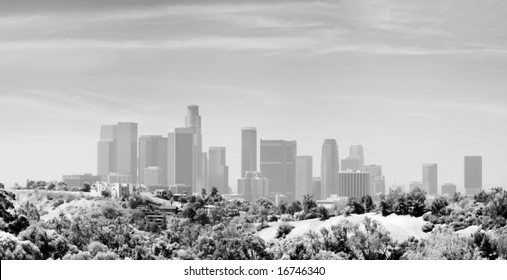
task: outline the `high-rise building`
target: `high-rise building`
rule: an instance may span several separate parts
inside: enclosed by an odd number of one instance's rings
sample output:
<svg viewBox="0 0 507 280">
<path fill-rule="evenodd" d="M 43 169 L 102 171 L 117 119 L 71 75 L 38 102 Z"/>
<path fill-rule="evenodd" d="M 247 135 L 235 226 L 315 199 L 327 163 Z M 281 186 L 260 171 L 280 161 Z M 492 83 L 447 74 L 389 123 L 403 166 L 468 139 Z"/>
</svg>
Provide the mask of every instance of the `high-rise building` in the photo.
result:
<svg viewBox="0 0 507 280">
<path fill-rule="evenodd" d="M 413 181 L 409 183 L 409 190 L 412 191 L 416 189 L 417 188 L 418 188 L 427 192 L 424 187 L 423 182 L 417 181 Z"/>
<path fill-rule="evenodd" d="M 364 166 L 364 172 L 366 172 L 370 174 L 370 178 L 371 192 L 373 194 L 385 193 L 385 178 L 382 174 L 382 166 L 378 165 L 375 165 L 371 164 L 373 165 L 368 165 Z"/>
<path fill-rule="evenodd" d="M 226 164 L 226 147 L 209 147 L 209 182 L 210 186 L 215 186 L 220 194 L 227 194 L 229 190 L 229 183 L 228 178 L 229 176 L 228 171 L 228 167 Z"/>
<path fill-rule="evenodd" d="M 193 174 L 194 170 L 194 155 L 193 157 L 194 149 L 194 130 L 190 128 L 176 128 L 174 132 L 168 134 L 168 143 L 167 147 L 168 153 L 168 160 L 167 181 L 168 185 L 182 185 L 191 186 L 193 191 L 195 191 Z"/>
<path fill-rule="evenodd" d="M 242 152 L 241 157 L 242 155 L 241 177 L 245 176 L 247 171 L 257 171 L 257 133 L 256 128 L 252 127 L 243 127 L 242 130 Z"/>
<path fill-rule="evenodd" d="M 473 195 L 477 194 L 481 191 L 483 186 L 482 175 L 482 156 L 465 156 L 464 161 L 464 183 L 467 196 L 468 195 Z"/>
<path fill-rule="evenodd" d="M 457 186 L 455 184 L 449 183 L 445 183 L 447 184 L 442 185 L 442 195 L 447 195 L 451 196 L 455 194 L 457 191 Z"/>
<path fill-rule="evenodd" d="M 98 141 L 97 166 L 97 173 L 101 176 L 104 181 L 110 173 L 115 173 L 123 175 L 129 175 L 131 179 L 131 183 L 137 183 L 137 175 L 138 171 L 137 160 L 137 143 L 138 127 L 137 123 L 123 123 L 121 122 L 116 125 L 103 125 L 101 129 L 101 135 L 99 143 Z"/>
<path fill-rule="evenodd" d="M 342 197 L 352 197 L 357 199 L 361 199 L 364 195 L 371 195 L 370 186 L 370 173 L 362 172 L 345 171 L 341 171 L 339 174 L 339 191 L 338 195 Z"/>
<path fill-rule="evenodd" d="M 323 199 L 322 192 L 322 182 L 320 177 L 314 177 L 312 181 L 312 193 L 313 197 L 315 200 L 319 200 Z"/>
<path fill-rule="evenodd" d="M 350 170 L 353 171 L 363 171 L 364 169 L 364 156 L 363 149 L 362 145 L 352 145 L 350 148 L 349 153 L 349 157 L 345 159 L 342 159 L 341 164 L 341 170 L 344 171 Z"/>
<path fill-rule="evenodd" d="M 157 135 L 150 135 L 148 136 L 141 136 L 139 139 L 139 178 L 138 180 L 140 184 L 145 184 L 145 169 L 152 167 L 159 167 L 157 185 L 167 185 L 167 145 L 168 141 L 166 137 L 164 137 Z M 153 183 L 153 180 L 150 182 Z"/>
<path fill-rule="evenodd" d="M 185 118 L 185 128 L 186 128 L 193 133 L 193 150 L 192 169 L 193 167 L 192 176 L 192 186 L 193 192 L 199 192 L 204 186 L 204 171 L 203 162 L 202 158 L 203 154 L 202 150 L 201 117 L 199 114 L 199 107 L 196 105 L 189 105 L 187 108 L 187 115 Z"/>
<path fill-rule="evenodd" d="M 423 167 L 423 190 L 430 194 L 434 195 L 438 194 L 438 165 L 433 163 L 431 164 L 424 164 Z"/>
<path fill-rule="evenodd" d="M 251 171 L 247 171 L 244 177 L 238 180 L 238 193 L 243 195 L 243 196 L 246 201 L 250 201 L 254 202 L 261 198 L 267 198 L 269 194 L 269 179 L 261 176 L 263 175 L 259 172 Z"/>
<path fill-rule="evenodd" d="M 295 184 L 296 182 L 295 199 L 301 201 L 302 201 L 304 195 L 308 194 L 312 194 L 313 183 L 312 178 L 313 180 L 313 158 L 310 156 L 296 156 L 296 179 Z"/>
<path fill-rule="evenodd" d="M 260 139 L 260 167 L 262 175 L 269 180 L 269 194 L 275 196 L 278 194 L 284 195 L 291 201 L 295 199 L 295 177 L 296 165 L 297 145 L 296 141 L 272 140 L 264 140 Z"/>
<path fill-rule="evenodd" d="M 321 169 L 321 190 L 322 198 L 326 198 L 333 194 L 338 194 L 338 183 L 339 161 L 338 147 L 335 139 L 326 139 L 323 144 L 322 148 Z"/>
<path fill-rule="evenodd" d="M 161 173 L 163 170 L 161 167 L 157 166 L 150 166 L 144 168 L 142 174 L 143 172 L 143 184 L 148 187 L 157 186 L 162 186 L 161 179 L 162 178 Z"/>
<path fill-rule="evenodd" d="M 208 154 L 205 152 L 202 153 L 202 157 L 203 165 L 202 163 L 203 169 L 203 184 L 205 189 L 209 191 L 211 190 L 211 188 L 209 182 L 209 167 Z"/>
</svg>

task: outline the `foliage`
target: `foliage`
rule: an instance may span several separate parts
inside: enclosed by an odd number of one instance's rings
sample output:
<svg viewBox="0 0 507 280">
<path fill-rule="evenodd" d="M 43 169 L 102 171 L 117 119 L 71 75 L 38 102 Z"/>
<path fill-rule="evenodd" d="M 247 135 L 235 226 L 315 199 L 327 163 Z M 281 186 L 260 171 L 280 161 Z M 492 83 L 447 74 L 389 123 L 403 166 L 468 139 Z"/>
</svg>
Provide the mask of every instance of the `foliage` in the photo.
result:
<svg viewBox="0 0 507 280">
<path fill-rule="evenodd" d="M 404 193 L 400 191 L 391 191 L 387 196 L 382 194 L 380 204 L 380 209 L 383 216 L 387 216 L 392 214 L 403 215 L 408 215 L 416 217 L 420 217 L 424 214 L 425 210 L 426 193 L 418 188 L 416 188 L 408 193 Z"/>
<path fill-rule="evenodd" d="M 294 228 L 294 226 L 290 224 L 286 223 L 282 223 L 284 224 L 279 225 L 279 227 L 277 230 L 276 238 L 278 239 L 281 238 L 285 238 Z"/>
<path fill-rule="evenodd" d="M 87 182 L 85 182 L 80 190 L 80 191 L 85 192 L 90 192 L 91 190 L 91 185 Z"/>
</svg>

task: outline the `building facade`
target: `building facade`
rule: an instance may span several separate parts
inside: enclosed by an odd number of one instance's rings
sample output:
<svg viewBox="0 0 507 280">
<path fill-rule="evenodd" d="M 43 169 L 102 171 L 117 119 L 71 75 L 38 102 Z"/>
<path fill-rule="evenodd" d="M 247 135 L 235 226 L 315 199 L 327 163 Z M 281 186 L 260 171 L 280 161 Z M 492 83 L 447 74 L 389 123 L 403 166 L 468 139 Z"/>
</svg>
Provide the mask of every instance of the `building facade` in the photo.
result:
<svg viewBox="0 0 507 280">
<path fill-rule="evenodd" d="M 370 188 L 370 174 L 365 172 L 341 171 L 339 174 L 339 191 L 338 196 L 343 197 L 352 197 L 357 199 L 361 199 L 364 195 L 371 195 Z"/>
<path fill-rule="evenodd" d="M 434 195 L 438 194 L 438 165 L 434 163 L 430 163 L 432 164 L 424 164 L 423 167 L 423 190 L 427 192 L 429 194 Z"/>
<path fill-rule="evenodd" d="M 382 166 L 378 165 L 376 165 L 370 164 L 372 165 L 368 165 L 364 166 L 364 172 L 366 172 L 370 174 L 370 184 L 371 192 L 372 194 L 376 194 L 385 193 L 385 178 L 382 173 Z"/>
<path fill-rule="evenodd" d="M 457 191 L 457 186 L 455 184 L 449 183 L 445 183 L 447 184 L 442 185 L 442 195 L 444 195 L 453 196 Z"/>
<path fill-rule="evenodd" d="M 338 147 L 337 143 L 335 139 L 326 139 L 323 144 L 322 148 L 321 167 L 321 185 L 322 197 L 324 198 L 328 197 L 333 194 L 338 194 L 338 182 L 339 162 L 339 156 Z"/>
<path fill-rule="evenodd" d="M 176 128 L 174 132 L 168 134 L 168 142 L 167 146 L 168 154 L 167 158 L 168 160 L 167 164 L 168 168 L 167 173 L 167 181 L 168 185 L 174 185 L 181 184 L 192 187 L 194 191 L 194 178 L 193 174 L 194 170 L 194 166 L 193 162 L 194 158 L 193 154 L 194 152 L 194 130 L 185 128 Z"/>
<path fill-rule="evenodd" d="M 150 171 L 154 169 L 154 167 L 159 167 L 158 174 L 157 185 L 167 185 L 167 150 L 168 138 L 158 135 L 150 135 L 148 136 L 141 136 L 139 139 L 139 176 L 138 183 L 147 185 L 145 178 L 146 169 L 151 167 Z M 153 183 L 153 179 L 150 183 Z"/>
<path fill-rule="evenodd" d="M 247 171 L 257 171 L 257 132 L 256 128 L 252 127 L 243 127 L 242 130 L 242 150 L 241 159 L 242 163 L 241 168 L 241 177 L 245 176 Z"/>
<path fill-rule="evenodd" d="M 268 178 L 269 182 L 269 189 L 270 195 L 274 195 L 279 194 L 284 195 L 291 201 L 295 199 L 295 186 L 297 145 L 296 141 L 272 140 L 260 140 L 260 158 L 261 172 L 264 177 Z"/>
<path fill-rule="evenodd" d="M 226 163 L 226 147 L 209 147 L 209 183 L 211 187 L 215 186 L 220 194 L 227 194 L 229 191 L 229 169 Z"/>
<path fill-rule="evenodd" d="M 483 187 L 482 176 L 482 156 L 465 156 L 464 161 L 464 185 L 467 195 L 473 195 L 477 194 L 481 191 Z"/>
<path fill-rule="evenodd" d="M 308 194 L 312 194 L 313 184 L 313 158 L 310 156 L 296 156 L 296 179 L 295 184 L 296 182 L 295 199 L 301 201 L 302 201 L 304 195 Z"/>
<path fill-rule="evenodd" d="M 260 172 L 251 171 L 247 171 L 244 177 L 238 180 L 238 194 L 243 195 L 244 200 L 254 202 L 261 198 L 267 198 L 269 194 L 269 179 L 265 177 L 264 178 Z"/>
<path fill-rule="evenodd" d="M 62 181 L 69 187 L 73 189 L 81 189 L 84 183 L 88 183 L 91 185 L 102 180 L 102 177 L 98 175 L 93 175 L 89 173 L 84 173 L 86 174 L 74 175 L 63 175 L 62 177 Z"/>
</svg>

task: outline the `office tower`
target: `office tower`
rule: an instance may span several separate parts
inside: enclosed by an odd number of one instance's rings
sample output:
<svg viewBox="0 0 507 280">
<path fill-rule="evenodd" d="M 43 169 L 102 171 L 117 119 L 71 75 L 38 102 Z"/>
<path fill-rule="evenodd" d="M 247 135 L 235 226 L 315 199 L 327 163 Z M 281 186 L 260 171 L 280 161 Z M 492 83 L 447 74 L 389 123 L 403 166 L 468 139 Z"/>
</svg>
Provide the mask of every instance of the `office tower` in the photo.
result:
<svg viewBox="0 0 507 280">
<path fill-rule="evenodd" d="M 447 184 L 442 185 L 442 193 L 443 195 L 447 195 L 451 196 L 455 194 L 457 191 L 457 186 L 455 184 L 449 183 L 445 183 Z"/>
<path fill-rule="evenodd" d="M 363 149 L 362 145 L 352 145 L 350 148 L 349 153 L 349 157 L 341 161 L 341 170 L 344 171 L 348 170 L 355 171 L 363 171 L 364 169 L 364 156 Z"/>
<path fill-rule="evenodd" d="M 360 200 L 363 196 L 367 195 L 371 195 L 370 188 L 370 173 L 362 172 L 356 171 L 358 172 L 348 171 L 341 171 L 338 176 L 339 178 L 339 190 L 338 195 L 342 197 L 352 197 Z"/>
<path fill-rule="evenodd" d="M 162 186 L 161 179 L 162 178 L 161 173 L 163 170 L 161 167 L 157 166 L 150 166 L 144 168 L 142 174 L 143 172 L 143 184 L 148 187 L 153 186 Z"/>
<path fill-rule="evenodd" d="M 364 166 L 364 172 L 365 172 L 370 174 L 370 178 L 371 192 L 373 194 L 385 193 L 385 178 L 382 174 L 382 166 L 378 165 L 368 165 Z"/>
<path fill-rule="evenodd" d="M 220 194 L 227 194 L 229 186 L 228 177 L 228 167 L 226 164 L 226 147 L 209 147 L 209 183 L 211 187 L 215 186 Z"/>
<path fill-rule="evenodd" d="M 242 156 L 241 177 L 245 176 L 246 171 L 257 171 L 257 133 L 256 128 L 252 127 L 246 127 L 242 129 Z"/>
<path fill-rule="evenodd" d="M 322 195 L 322 182 L 320 177 L 314 177 L 312 181 L 312 193 L 313 197 L 315 200 L 319 200 L 324 199 Z"/>
<path fill-rule="evenodd" d="M 296 164 L 297 145 L 296 141 L 272 140 L 260 140 L 260 167 L 262 175 L 269 179 L 269 192 L 270 196 L 276 196 L 277 194 L 284 195 L 291 201 L 295 199 L 295 178 Z"/>
<path fill-rule="evenodd" d="M 137 123 L 121 123 L 121 122 L 116 125 L 103 125 L 101 131 L 101 138 L 98 144 L 98 163 L 97 165 L 98 173 L 102 178 L 106 178 L 111 173 L 116 173 L 122 175 L 129 175 L 131 181 L 127 183 L 137 183 L 137 175 L 138 171 L 137 160 L 137 147 L 138 127 Z"/>
<path fill-rule="evenodd" d="M 438 165 L 436 164 L 424 164 L 423 167 L 423 190 L 425 190 L 428 194 L 432 194 L 433 195 L 438 194 Z"/>
<path fill-rule="evenodd" d="M 158 179 L 157 180 L 157 185 L 167 185 L 167 145 L 168 141 L 166 137 L 164 137 L 157 135 L 151 135 L 149 136 L 141 136 L 139 139 L 139 178 L 138 180 L 140 184 L 145 184 L 145 169 L 152 167 L 159 167 Z M 153 183 L 153 180 L 150 182 Z M 150 173 L 151 175 L 154 173 Z"/>
<path fill-rule="evenodd" d="M 326 139 L 323 144 L 322 149 L 321 166 L 321 170 L 322 198 L 326 198 L 333 194 L 338 194 L 338 183 L 339 161 L 338 147 L 335 139 Z"/>
<path fill-rule="evenodd" d="M 261 176 L 263 175 L 259 172 L 251 171 L 247 171 L 244 177 L 238 180 L 238 193 L 243 195 L 243 196 L 246 201 L 250 201 L 254 202 L 261 198 L 265 198 L 268 197 L 269 191 L 269 179 Z"/>
<path fill-rule="evenodd" d="M 97 173 L 101 178 L 102 180 L 106 180 L 109 173 L 116 171 L 116 125 L 102 125 L 101 130 L 100 136 L 100 140 L 97 146 Z"/>
<path fill-rule="evenodd" d="M 193 174 L 194 170 L 194 155 L 193 157 L 194 149 L 194 130 L 190 128 L 176 128 L 174 132 L 168 134 L 168 142 L 167 146 L 168 154 L 168 160 L 167 181 L 168 185 L 184 185 L 192 187 L 192 190 L 195 191 Z"/>
<path fill-rule="evenodd" d="M 210 191 L 211 189 L 209 182 L 209 167 L 208 154 L 205 152 L 202 153 L 202 157 L 203 165 L 202 163 L 203 169 L 203 185 L 206 190 Z"/>
<path fill-rule="evenodd" d="M 185 118 L 185 128 L 186 128 L 193 133 L 193 157 L 192 164 L 193 168 L 192 175 L 192 180 L 193 192 L 199 192 L 204 187 L 205 187 L 203 178 L 204 176 L 204 170 L 202 156 L 202 145 L 201 122 L 201 117 L 199 114 L 199 107 L 196 105 L 189 105 L 187 108 L 187 115 Z"/>
<path fill-rule="evenodd" d="M 303 196 L 307 194 L 312 194 L 312 190 L 313 184 L 312 180 L 313 178 L 313 158 L 310 156 L 296 156 L 296 182 L 295 199 L 302 202 Z"/>
<path fill-rule="evenodd" d="M 474 195 L 479 193 L 482 189 L 482 156 L 465 156 L 464 161 L 464 183 L 467 196 L 468 195 Z"/>
</svg>

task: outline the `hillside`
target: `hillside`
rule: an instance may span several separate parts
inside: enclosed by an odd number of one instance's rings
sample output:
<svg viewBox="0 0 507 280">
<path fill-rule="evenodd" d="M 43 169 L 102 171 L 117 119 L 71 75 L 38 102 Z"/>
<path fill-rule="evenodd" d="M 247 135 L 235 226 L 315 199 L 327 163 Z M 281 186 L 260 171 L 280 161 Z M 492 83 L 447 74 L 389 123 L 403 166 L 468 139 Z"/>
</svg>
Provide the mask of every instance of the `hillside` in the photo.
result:
<svg viewBox="0 0 507 280">
<path fill-rule="evenodd" d="M 425 233 L 421 230 L 425 222 L 422 217 L 417 218 L 409 216 L 402 216 L 392 215 L 385 217 L 378 214 L 368 213 L 369 214 L 357 215 L 352 215 L 348 217 L 342 216 L 333 217 L 325 221 L 320 221 L 320 219 L 314 219 L 301 221 L 287 222 L 295 227 L 286 238 L 290 238 L 300 236 L 311 230 L 318 232 L 321 228 L 329 228 L 333 225 L 337 224 L 344 220 L 357 224 L 364 221 L 365 217 L 369 217 L 381 223 L 390 233 L 393 239 L 397 241 L 402 241 L 406 240 L 410 237 L 414 237 L 419 239 L 427 237 L 429 233 Z M 279 225 L 285 222 L 272 222 L 274 223 L 269 223 L 270 227 L 258 232 L 257 235 L 266 241 L 274 240 Z"/>
</svg>

